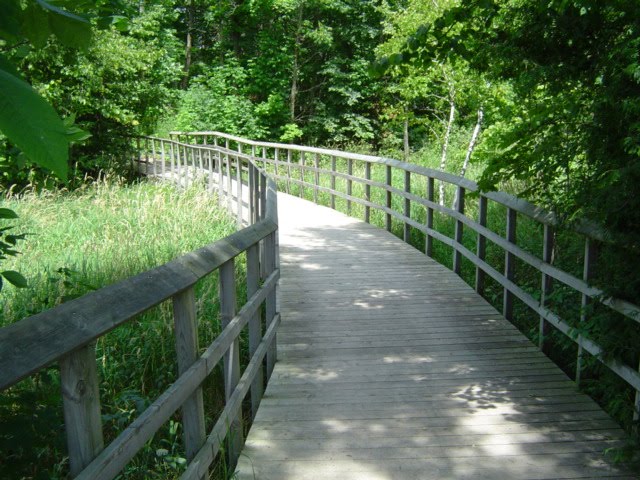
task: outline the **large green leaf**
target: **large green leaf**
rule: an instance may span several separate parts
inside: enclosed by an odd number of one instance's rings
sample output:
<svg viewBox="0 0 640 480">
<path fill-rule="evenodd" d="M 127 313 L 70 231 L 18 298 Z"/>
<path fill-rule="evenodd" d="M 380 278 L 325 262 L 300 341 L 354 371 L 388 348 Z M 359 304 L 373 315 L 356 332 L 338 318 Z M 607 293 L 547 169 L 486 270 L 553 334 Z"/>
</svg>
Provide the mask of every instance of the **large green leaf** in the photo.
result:
<svg viewBox="0 0 640 480">
<path fill-rule="evenodd" d="M 59 8 L 43 0 L 36 0 L 39 5 L 48 13 L 48 22 L 52 33 L 66 46 L 78 48 L 86 48 L 89 44 L 91 37 L 91 25 L 86 19 Z"/>
<path fill-rule="evenodd" d="M 7 270 L 7 271 L 0 272 L 1 277 L 2 276 L 17 288 L 26 288 L 28 285 L 27 281 L 23 275 L 16 271 Z"/>
<path fill-rule="evenodd" d="M 31 161 L 52 171 L 62 180 L 66 180 L 67 176 L 68 151 L 69 143 L 65 126 L 52 107 L 34 91 L 30 85 L 0 67 L 0 131 L 9 138 L 11 142 L 23 151 Z"/>
</svg>

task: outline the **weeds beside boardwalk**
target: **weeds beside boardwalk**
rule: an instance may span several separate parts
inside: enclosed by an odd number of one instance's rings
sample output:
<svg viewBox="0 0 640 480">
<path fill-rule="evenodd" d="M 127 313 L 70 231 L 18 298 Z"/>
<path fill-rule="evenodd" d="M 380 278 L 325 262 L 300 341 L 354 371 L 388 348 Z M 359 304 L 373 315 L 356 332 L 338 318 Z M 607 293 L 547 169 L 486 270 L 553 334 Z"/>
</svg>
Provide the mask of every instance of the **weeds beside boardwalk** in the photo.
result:
<svg viewBox="0 0 640 480">
<path fill-rule="evenodd" d="M 18 245 L 20 255 L 3 263 L 2 269 L 18 270 L 28 279 L 29 287 L 21 290 L 5 285 L 0 295 L 0 327 L 86 293 L 162 264 L 180 255 L 222 238 L 235 230 L 235 224 L 225 211 L 218 209 L 215 198 L 198 186 L 182 191 L 167 185 L 145 183 L 126 185 L 111 181 L 100 181 L 75 192 L 30 192 L 4 199 L 1 206 L 14 209 L 20 217 L 15 223 L 15 231 L 29 233 L 27 240 Z M 97 351 L 103 417 L 105 421 L 105 440 L 113 438 L 177 377 L 171 305 L 164 303 L 98 340 Z M 0 478 L 65 478 L 67 470 L 58 372 L 55 366 L 18 384 L 0 395 Z M 126 478 L 173 478 L 178 476 L 184 463 L 178 417 L 175 417 L 127 467 Z M 200 345 L 207 345 L 218 333 L 217 274 L 198 283 Z M 213 374 L 204 393 L 211 417 L 223 401 L 221 389 L 215 388 L 219 377 Z"/>
</svg>

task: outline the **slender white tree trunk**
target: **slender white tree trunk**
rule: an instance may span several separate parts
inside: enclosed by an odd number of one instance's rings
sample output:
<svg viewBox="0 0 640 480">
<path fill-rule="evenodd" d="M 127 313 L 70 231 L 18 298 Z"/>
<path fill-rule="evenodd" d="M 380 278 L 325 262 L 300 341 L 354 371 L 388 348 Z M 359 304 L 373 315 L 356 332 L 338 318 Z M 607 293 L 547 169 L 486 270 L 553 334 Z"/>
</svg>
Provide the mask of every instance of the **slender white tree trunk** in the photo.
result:
<svg viewBox="0 0 640 480">
<path fill-rule="evenodd" d="M 451 85 L 450 106 L 450 112 L 443 141 L 442 153 L 439 168 L 441 171 L 445 171 L 446 167 L 447 159 L 447 154 L 449 143 L 451 130 L 453 123 L 455 119 L 455 104 L 453 92 L 453 88 Z M 444 183 L 440 181 L 439 188 L 439 204 L 444 206 Z"/>
<path fill-rule="evenodd" d="M 477 113 L 477 121 L 472 134 L 467 150 L 463 164 L 460 172 L 460 176 L 464 177 L 468 168 L 469 163 L 477 142 L 478 137 L 481 130 L 482 123 L 484 114 L 481 106 Z M 451 209 L 458 209 L 458 191 L 456 190 L 455 199 Z"/>
<path fill-rule="evenodd" d="M 476 145 L 479 134 L 481 130 L 484 114 L 481 106 L 477 113 L 477 121 L 472 134 L 467 150 L 466 154 L 460 174 L 460 176 L 464 177 L 466 173 L 472 155 Z"/>
</svg>

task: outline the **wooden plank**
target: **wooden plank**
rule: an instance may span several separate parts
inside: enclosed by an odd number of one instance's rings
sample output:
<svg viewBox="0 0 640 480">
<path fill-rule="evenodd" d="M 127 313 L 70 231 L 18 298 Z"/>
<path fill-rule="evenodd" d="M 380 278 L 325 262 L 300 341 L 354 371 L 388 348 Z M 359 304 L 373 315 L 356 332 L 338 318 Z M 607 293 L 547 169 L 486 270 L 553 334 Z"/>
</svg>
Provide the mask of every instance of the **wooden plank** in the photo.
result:
<svg viewBox="0 0 640 480">
<path fill-rule="evenodd" d="M 60 359 L 60 373 L 67 444 L 71 475 L 76 476 L 103 450 L 104 446 L 100 409 L 99 384 L 96 364 L 95 345 L 93 343 L 72 352 Z"/>
<path fill-rule="evenodd" d="M 364 223 L 301 200 L 280 196 L 281 267 L 284 274 L 279 296 L 283 325 L 278 333 L 280 355 L 236 472 L 237 478 L 368 478 L 504 478 L 542 477 L 532 466 L 541 458 L 545 476 L 552 479 L 559 472 L 568 477 L 629 475 L 625 469 L 610 466 L 601 455 L 601 449 L 621 445 L 625 436 L 595 402 L 578 392 L 574 383 L 466 284 L 461 279 L 389 234 Z M 500 275 L 516 297 L 524 292 L 454 239 L 448 240 L 490 275 Z M 369 255 L 371 243 L 376 246 L 376 255 Z M 496 471 L 482 465 L 500 464 Z"/>
</svg>

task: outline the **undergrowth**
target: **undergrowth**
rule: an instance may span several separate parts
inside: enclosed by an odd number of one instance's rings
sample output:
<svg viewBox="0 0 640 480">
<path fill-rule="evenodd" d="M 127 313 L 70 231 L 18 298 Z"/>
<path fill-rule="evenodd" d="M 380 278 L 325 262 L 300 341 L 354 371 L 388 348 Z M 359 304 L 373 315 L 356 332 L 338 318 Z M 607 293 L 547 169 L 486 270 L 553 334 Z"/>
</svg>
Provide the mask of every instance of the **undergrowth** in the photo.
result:
<svg viewBox="0 0 640 480">
<path fill-rule="evenodd" d="M 102 179 L 77 191 L 27 192 L 5 198 L 1 206 L 15 210 L 20 215 L 15 230 L 28 233 L 26 241 L 20 244 L 21 255 L 4 263 L 2 268 L 20 271 L 28 280 L 28 287 L 20 290 L 6 285 L 0 294 L 0 326 L 6 325 L 161 264 L 232 233 L 236 225 L 225 211 L 216 207 L 216 200 L 199 185 L 182 191 L 167 185 L 144 183 L 131 185 Z M 165 302 L 100 338 L 96 346 L 105 441 L 109 442 L 120 432 L 177 378 L 171 303 Z M 0 395 L 0 478 L 25 479 L 65 479 L 68 471 L 58 368 L 53 366 L 19 383 Z M 179 412 L 177 413 L 136 456 L 119 479 L 177 478 L 185 467 Z M 217 276 L 213 274 L 196 284 L 200 345 L 202 351 L 219 333 Z M 222 372 L 217 370 L 205 383 L 204 394 L 209 429 L 223 405 Z M 243 285 L 243 257 L 237 261 L 238 285 Z M 240 286 L 238 294 L 241 302 L 245 290 Z"/>
</svg>

